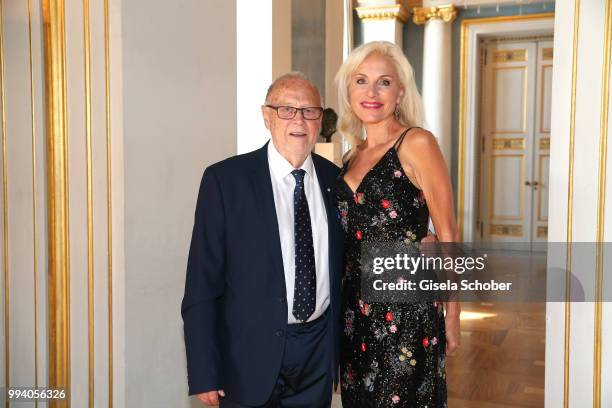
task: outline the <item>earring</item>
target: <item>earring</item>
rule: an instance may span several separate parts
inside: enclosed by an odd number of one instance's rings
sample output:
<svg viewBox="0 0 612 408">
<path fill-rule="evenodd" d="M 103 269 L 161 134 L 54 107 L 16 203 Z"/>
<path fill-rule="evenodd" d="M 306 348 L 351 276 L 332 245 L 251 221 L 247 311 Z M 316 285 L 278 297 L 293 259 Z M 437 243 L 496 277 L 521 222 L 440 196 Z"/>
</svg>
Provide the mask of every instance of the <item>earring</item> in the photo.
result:
<svg viewBox="0 0 612 408">
<path fill-rule="evenodd" d="M 397 103 L 394 111 L 394 115 L 396 119 L 399 119 L 400 114 L 400 110 L 399 103 L 398 105 Z"/>
</svg>

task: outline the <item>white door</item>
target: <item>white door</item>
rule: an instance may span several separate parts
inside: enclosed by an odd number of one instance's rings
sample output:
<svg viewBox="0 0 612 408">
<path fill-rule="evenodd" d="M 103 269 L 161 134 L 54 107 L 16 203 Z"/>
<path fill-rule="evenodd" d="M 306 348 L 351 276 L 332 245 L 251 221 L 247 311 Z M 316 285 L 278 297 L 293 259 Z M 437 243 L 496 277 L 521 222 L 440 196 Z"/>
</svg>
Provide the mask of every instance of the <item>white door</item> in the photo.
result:
<svg viewBox="0 0 612 408">
<path fill-rule="evenodd" d="M 505 42 L 493 41 L 483 44 L 481 59 L 482 64 L 481 101 L 481 147 L 480 156 L 479 219 L 478 225 L 481 240 L 488 241 L 517 242 L 527 243 L 539 240 L 546 240 L 548 196 L 548 149 L 550 133 L 550 89 L 552 69 L 552 41 Z"/>
<path fill-rule="evenodd" d="M 549 154 L 551 119 L 551 101 L 553 62 L 553 41 L 540 41 L 537 45 L 537 63 L 535 120 L 534 157 L 534 173 L 532 177 L 533 200 L 532 213 L 532 223 L 531 238 L 532 242 L 546 242 L 548 227 L 549 166 L 550 152 Z"/>
</svg>

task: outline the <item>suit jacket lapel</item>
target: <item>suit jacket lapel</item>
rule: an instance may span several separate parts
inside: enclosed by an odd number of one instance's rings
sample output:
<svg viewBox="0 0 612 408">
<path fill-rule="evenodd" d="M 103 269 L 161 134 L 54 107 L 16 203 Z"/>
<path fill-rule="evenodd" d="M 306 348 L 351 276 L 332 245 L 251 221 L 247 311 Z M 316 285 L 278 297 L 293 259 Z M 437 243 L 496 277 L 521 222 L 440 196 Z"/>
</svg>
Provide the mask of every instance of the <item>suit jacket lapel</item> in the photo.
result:
<svg viewBox="0 0 612 408">
<path fill-rule="evenodd" d="M 282 280 L 282 287 L 286 288 L 281 246 L 280 242 L 278 222 L 275 205 L 271 178 L 267 156 L 267 142 L 263 147 L 256 152 L 257 158 L 256 167 L 252 174 L 253 189 L 262 219 L 263 230 L 262 235 L 267 242 L 270 255 L 274 266 Z"/>
</svg>

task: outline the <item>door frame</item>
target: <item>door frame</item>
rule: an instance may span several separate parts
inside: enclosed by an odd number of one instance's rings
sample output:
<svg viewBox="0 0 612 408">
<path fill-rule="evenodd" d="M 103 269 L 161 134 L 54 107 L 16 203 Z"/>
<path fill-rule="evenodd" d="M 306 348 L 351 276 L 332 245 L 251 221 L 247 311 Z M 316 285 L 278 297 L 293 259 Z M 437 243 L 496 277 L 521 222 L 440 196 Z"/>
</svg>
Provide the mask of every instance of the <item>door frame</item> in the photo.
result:
<svg viewBox="0 0 612 408">
<path fill-rule="evenodd" d="M 478 205 L 478 182 L 477 166 L 479 139 L 479 82 L 480 39 L 485 36 L 522 35 L 554 35 L 554 13 L 540 13 L 520 16 L 507 16 L 479 19 L 466 19 L 461 23 L 459 125 L 458 179 L 457 198 L 457 221 L 460 235 L 462 242 L 473 242 L 476 237 L 476 228 Z"/>
<path fill-rule="evenodd" d="M 533 133 L 535 126 L 534 115 L 530 115 L 535 105 L 535 77 L 537 73 L 534 60 L 537 60 L 537 37 L 514 37 L 510 38 L 491 36 L 489 40 L 493 42 L 481 41 L 480 45 L 479 82 L 481 88 L 478 113 L 479 121 L 478 129 L 481 136 L 479 142 L 477 160 L 478 177 L 477 208 L 476 218 L 478 222 L 475 241 L 526 243 L 531 241 L 532 190 L 523 186 L 524 181 L 532 179 L 533 165 L 533 141 L 528 135 Z M 496 115 L 495 111 L 497 90 L 495 83 L 496 76 L 500 71 L 515 70 L 518 68 L 526 73 L 522 80 L 523 93 L 522 120 L 521 130 L 495 132 L 495 122 L 492 117 Z M 494 215 L 495 208 L 494 201 L 495 179 L 497 172 L 494 165 L 495 161 L 511 158 L 520 158 L 519 212 L 518 217 Z M 497 51 L 523 49 L 527 58 L 519 61 L 506 61 L 500 65 L 493 56 Z M 520 138 L 522 147 L 494 148 L 493 140 L 508 141 L 508 133 L 512 134 L 512 139 Z M 509 231 L 495 234 L 491 233 L 491 225 L 506 226 L 513 229 L 520 224 L 521 238 Z"/>
<path fill-rule="evenodd" d="M 544 67 L 552 67 L 552 56 L 548 59 L 543 59 L 541 51 L 544 47 L 552 49 L 553 38 L 548 35 L 503 37 L 491 36 L 481 41 L 479 81 L 481 88 L 479 118 L 479 131 L 481 136 L 477 158 L 478 188 L 477 195 L 477 222 L 474 240 L 511 242 L 538 243 L 546 242 L 546 235 L 542 236 L 540 230 L 544 222 L 547 229 L 547 219 L 540 219 L 542 192 L 546 184 L 542 182 L 542 167 L 543 157 L 549 157 L 549 148 L 542 149 L 543 138 L 550 139 L 550 130 L 545 132 L 542 127 L 542 113 L 543 109 L 541 98 L 544 92 Z M 518 47 L 527 49 L 527 55 L 533 59 L 528 82 L 533 78 L 534 85 L 527 97 L 533 99 L 525 120 L 534 122 L 530 126 L 533 139 L 526 137 L 527 144 L 522 147 L 522 153 L 512 148 L 508 150 L 495 150 L 489 145 L 488 150 L 483 143 L 491 143 L 491 129 L 486 127 L 484 120 L 485 109 L 491 101 L 485 87 L 491 84 L 486 83 L 487 73 L 494 76 L 488 69 L 506 69 L 510 67 L 495 68 L 495 61 L 491 61 L 487 65 L 483 58 L 494 54 L 485 52 L 486 47 L 491 47 L 493 43 L 496 50 Z M 526 211 L 523 215 L 528 218 L 528 227 L 523 229 L 523 238 L 517 242 L 513 236 L 488 236 L 487 220 L 491 209 L 491 180 L 487 178 L 487 173 L 492 171 L 491 164 L 492 157 L 507 157 L 515 154 L 523 155 L 525 167 L 523 171 L 525 179 L 521 181 L 521 185 L 527 181 L 537 182 L 536 186 L 524 190 L 523 204 Z M 525 218 L 521 226 L 525 227 Z M 506 224 L 500 217 L 501 224 Z M 541 136 L 544 132 L 548 136 Z M 520 220 L 513 220 L 515 224 Z M 526 102 L 528 107 L 531 102 Z"/>
</svg>

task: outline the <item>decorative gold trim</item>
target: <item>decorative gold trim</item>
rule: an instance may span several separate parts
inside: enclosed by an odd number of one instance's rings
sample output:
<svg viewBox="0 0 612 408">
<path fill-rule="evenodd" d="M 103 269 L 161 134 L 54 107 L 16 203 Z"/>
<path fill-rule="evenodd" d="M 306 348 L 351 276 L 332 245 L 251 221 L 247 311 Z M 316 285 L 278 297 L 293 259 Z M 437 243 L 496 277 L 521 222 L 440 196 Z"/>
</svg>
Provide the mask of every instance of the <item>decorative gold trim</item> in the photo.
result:
<svg viewBox="0 0 612 408">
<path fill-rule="evenodd" d="M 537 237 L 540 238 L 547 238 L 548 231 L 548 227 L 546 226 L 538 226 L 537 229 Z"/>
<path fill-rule="evenodd" d="M 607 158 L 608 116 L 610 97 L 610 85 L 609 78 L 610 74 L 612 33 L 612 12 L 610 3 L 605 1 L 605 20 L 602 77 L 602 85 L 599 157 L 597 231 L 596 271 L 595 282 L 594 340 L 594 350 L 593 357 L 594 361 L 593 374 L 593 408 L 601 408 L 601 383 L 602 361 L 602 318 L 603 314 L 602 305 L 603 274 L 604 256 L 603 246 L 604 238 L 606 190 Z"/>
<path fill-rule="evenodd" d="M 90 55 L 90 23 L 89 0 L 83 0 L 83 37 L 84 50 L 85 114 L 86 170 L 86 182 L 87 228 L 87 256 L 88 286 L 88 374 L 89 378 L 88 391 L 88 396 L 89 408 L 94 408 L 94 396 L 95 388 L 94 377 L 95 373 L 94 344 L 95 333 L 94 328 L 94 262 L 93 199 L 92 149 L 91 101 L 91 78 Z"/>
<path fill-rule="evenodd" d="M 425 24 L 429 20 L 439 19 L 447 23 L 452 23 L 456 18 L 457 14 L 457 10 L 453 4 L 448 5 L 428 7 L 415 7 L 413 10 L 413 22 L 417 25 L 421 25 Z"/>
<path fill-rule="evenodd" d="M 68 153 L 66 74 L 65 17 L 64 0 L 43 0 L 46 107 L 47 184 L 48 216 L 48 234 L 49 248 L 48 252 L 49 370 L 49 387 L 69 389 L 70 385 L 70 271 L 69 264 L 70 254 L 69 231 L 68 186 Z M 50 404 L 56 407 L 69 407 L 68 400 Z"/>
<path fill-rule="evenodd" d="M 542 150 L 549 150 L 550 148 L 550 137 L 541 137 L 540 140 L 539 144 L 539 148 Z"/>
<path fill-rule="evenodd" d="M 550 129 L 544 129 L 543 126 L 544 96 L 544 84 L 545 68 L 551 68 L 551 76 L 552 74 L 552 67 L 551 63 L 546 65 L 541 65 L 540 80 L 540 110 L 539 115 L 540 133 L 546 133 L 550 134 Z"/>
<path fill-rule="evenodd" d="M 38 387 L 38 362 L 39 358 L 38 347 L 38 270 L 37 254 L 38 250 L 37 229 L 37 216 L 36 212 L 37 206 L 37 181 L 36 174 L 37 170 L 36 157 L 35 108 L 34 86 L 33 63 L 32 40 L 32 11 L 31 0 L 28 0 L 28 31 L 29 53 L 30 94 L 31 110 L 31 145 L 32 167 L 32 195 L 33 199 L 32 204 L 33 236 L 33 276 L 34 312 L 34 388 Z M 38 408 L 38 400 L 35 400 L 35 407 Z"/>
<path fill-rule="evenodd" d="M 488 205 L 488 214 L 489 220 L 503 220 L 524 221 L 525 213 L 524 203 L 525 199 L 524 195 L 523 188 L 520 189 L 520 208 L 518 216 L 511 216 L 503 215 L 501 216 L 494 214 L 494 201 L 493 196 L 494 188 L 495 170 L 494 161 L 498 158 L 509 158 L 516 157 L 520 158 L 520 165 L 521 169 L 520 182 L 522 187 L 525 180 L 525 175 L 526 171 L 525 166 L 525 154 L 501 154 L 497 155 L 493 154 L 490 157 L 488 187 L 487 195 Z"/>
<path fill-rule="evenodd" d="M 515 50 L 499 50 L 494 52 L 494 61 L 499 63 L 510 62 L 523 62 L 527 61 L 527 49 L 517 49 Z"/>
<path fill-rule="evenodd" d="M 542 192 L 544 185 L 542 178 L 542 170 L 544 167 L 542 164 L 543 158 L 551 156 L 548 154 L 540 154 L 538 157 L 538 176 L 537 180 L 539 188 L 538 187 L 537 194 L 538 197 L 537 202 L 537 220 L 543 222 L 547 222 L 549 218 L 543 218 L 541 212 Z"/>
<path fill-rule="evenodd" d="M 575 127 L 576 105 L 576 86 L 577 82 L 578 46 L 579 25 L 580 17 L 580 0 L 574 0 L 573 42 L 572 47 L 572 66 L 571 89 L 569 143 L 568 174 L 567 229 L 566 236 L 567 248 L 566 252 L 565 301 L 564 345 L 563 402 L 564 408 L 569 408 L 570 357 L 571 312 L 571 278 L 572 266 L 573 200 L 574 182 L 573 184 L 574 167 Z"/>
<path fill-rule="evenodd" d="M 460 45 L 460 68 L 459 123 L 458 178 L 457 197 L 457 224 L 460 238 L 463 239 L 465 202 L 465 168 L 466 150 L 465 146 L 466 140 L 466 130 L 465 128 L 467 116 L 467 67 L 468 59 L 467 55 L 468 47 L 468 30 L 471 25 L 493 23 L 516 21 L 525 21 L 537 19 L 554 19 L 554 13 L 540 13 L 527 15 L 494 17 L 479 19 L 464 19 L 461 24 Z"/>
<path fill-rule="evenodd" d="M 520 137 L 518 138 L 494 138 L 492 141 L 492 150 L 525 150 L 525 138 Z"/>
<path fill-rule="evenodd" d="M 495 235 L 508 236 L 521 237 L 523 234 L 522 225 L 511 225 L 493 224 L 489 224 L 489 235 Z"/>
<path fill-rule="evenodd" d="M 401 4 L 408 8 L 408 9 L 416 7 L 420 7 L 422 4 L 422 0 L 396 0 L 396 4 Z M 375 5 L 381 0 L 356 0 L 357 4 L 364 5 Z"/>
<path fill-rule="evenodd" d="M 110 130 L 111 126 L 110 107 L 110 51 L 109 28 L 109 7 L 108 0 L 104 0 L 104 29 L 105 63 L 105 109 L 106 131 L 106 160 L 107 192 L 107 244 L 108 284 L 108 368 L 108 387 L 109 396 L 108 398 L 109 408 L 113 408 L 114 393 L 113 378 L 114 365 L 113 358 L 113 267 L 112 236 L 112 187 L 111 156 L 111 135 Z"/>
<path fill-rule="evenodd" d="M 468 26 L 476 24 L 484 24 L 493 23 L 510 22 L 531 20 L 546 19 L 554 18 L 555 13 L 552 12 L 548 13 L 541 13 L 524 15 L 504 16 L 497 17 L 477 18 L 466 19 L 462 21 L 462 26 Z"/>
<path fill-rule="evenodd" d="M 523 36 L 517 35 L 515 36 L 504 36 L 492 38 L 484 39 L 482 41 L 483 44 L 489 44 L 493 43 L 502 44 L 510 44 L 518 42 L 533 41 L 553 40 L 555 36 L 551 35 L 527 35 Z"/>
<path fill-rule="evenodd" d="M 8 185 L 7 162 L 6 129 L 6 112 L 5 108 L 6 104 L 4 75 L 5 71 L 4 64 L 5 59 L 4 48 L 4 42 L 3 5 L 3 0 L 0 0 L 0 95 L 2 106 L 2 124 L 2 165 L 3 177 L 2 181 L 3 199 L 3 247 L 4 297 L 4 351 L 5 357 L 4 372 L 5 386 L 10 388 L 10 318 L 9 307 L 10 309 L 9 274 L 8 225 L 9 221 L 8 214 Z M 6 402 L 6 408 L 10 408 L 8 399 Z"/>
<path fill-rule="evenodd" d="M 549 48 L 543 48 L 542 51 L 542 59 L 545 60 L 553 60 L 553 48 L 551 47 Z"/>
<path fill-rule="evenodd" d="M 363 21 L 369 21 L 392 20 L 396 19 L 404 23 L 408 20 L 408 10 L 401 4 L 397 4 L 395 5 L 367 6 L 357 7 L 355 9 L 359 18 Z"/>
<path fill-rule="evenodd" d="M 522 71 L 523 93 L 521 103 L 521 129 L 509 129 L 499 130 L 497 127 L 497 122 L 495 116 L 493 116 L 492 121 L 494 124 L 494 129 L 493 133 L 498 134 L 507 134 L 526 133 L 527 113 L 527 107 L 528 83 L 529 81 L 527 69 L 527 65 L 515 66 L 495 67 L 492 69 L 493 75 L 493 92 L 492 101 L 493 107 L 492 112 L 496 112 L 497 104 L 497 97 L 498 93 L 497 82 L 498 73 L 501 71 Z"/>
<path fill-rule="evenodd" d="M 459 149 L 458 154 L 458 172 L 457 195 L 457 228 L 461 242 L 464 238 L 463 233 L 464 215 L 465 199 L 464 195 L 465 185 L 464 179 L 465 175 L 465 135 L 466 131 L 465 127 L 467 112 L 467 91 L 466 87 L 467 79 L 466 77 L 467 73 L 467 53 L 468 43 L 467 38 L 469 25 L 462 24 L 460 38 L 460 82 L 459 86 L 460 90 L 459 101 L 459 141 L 458 145 Z"/>
</svg>

